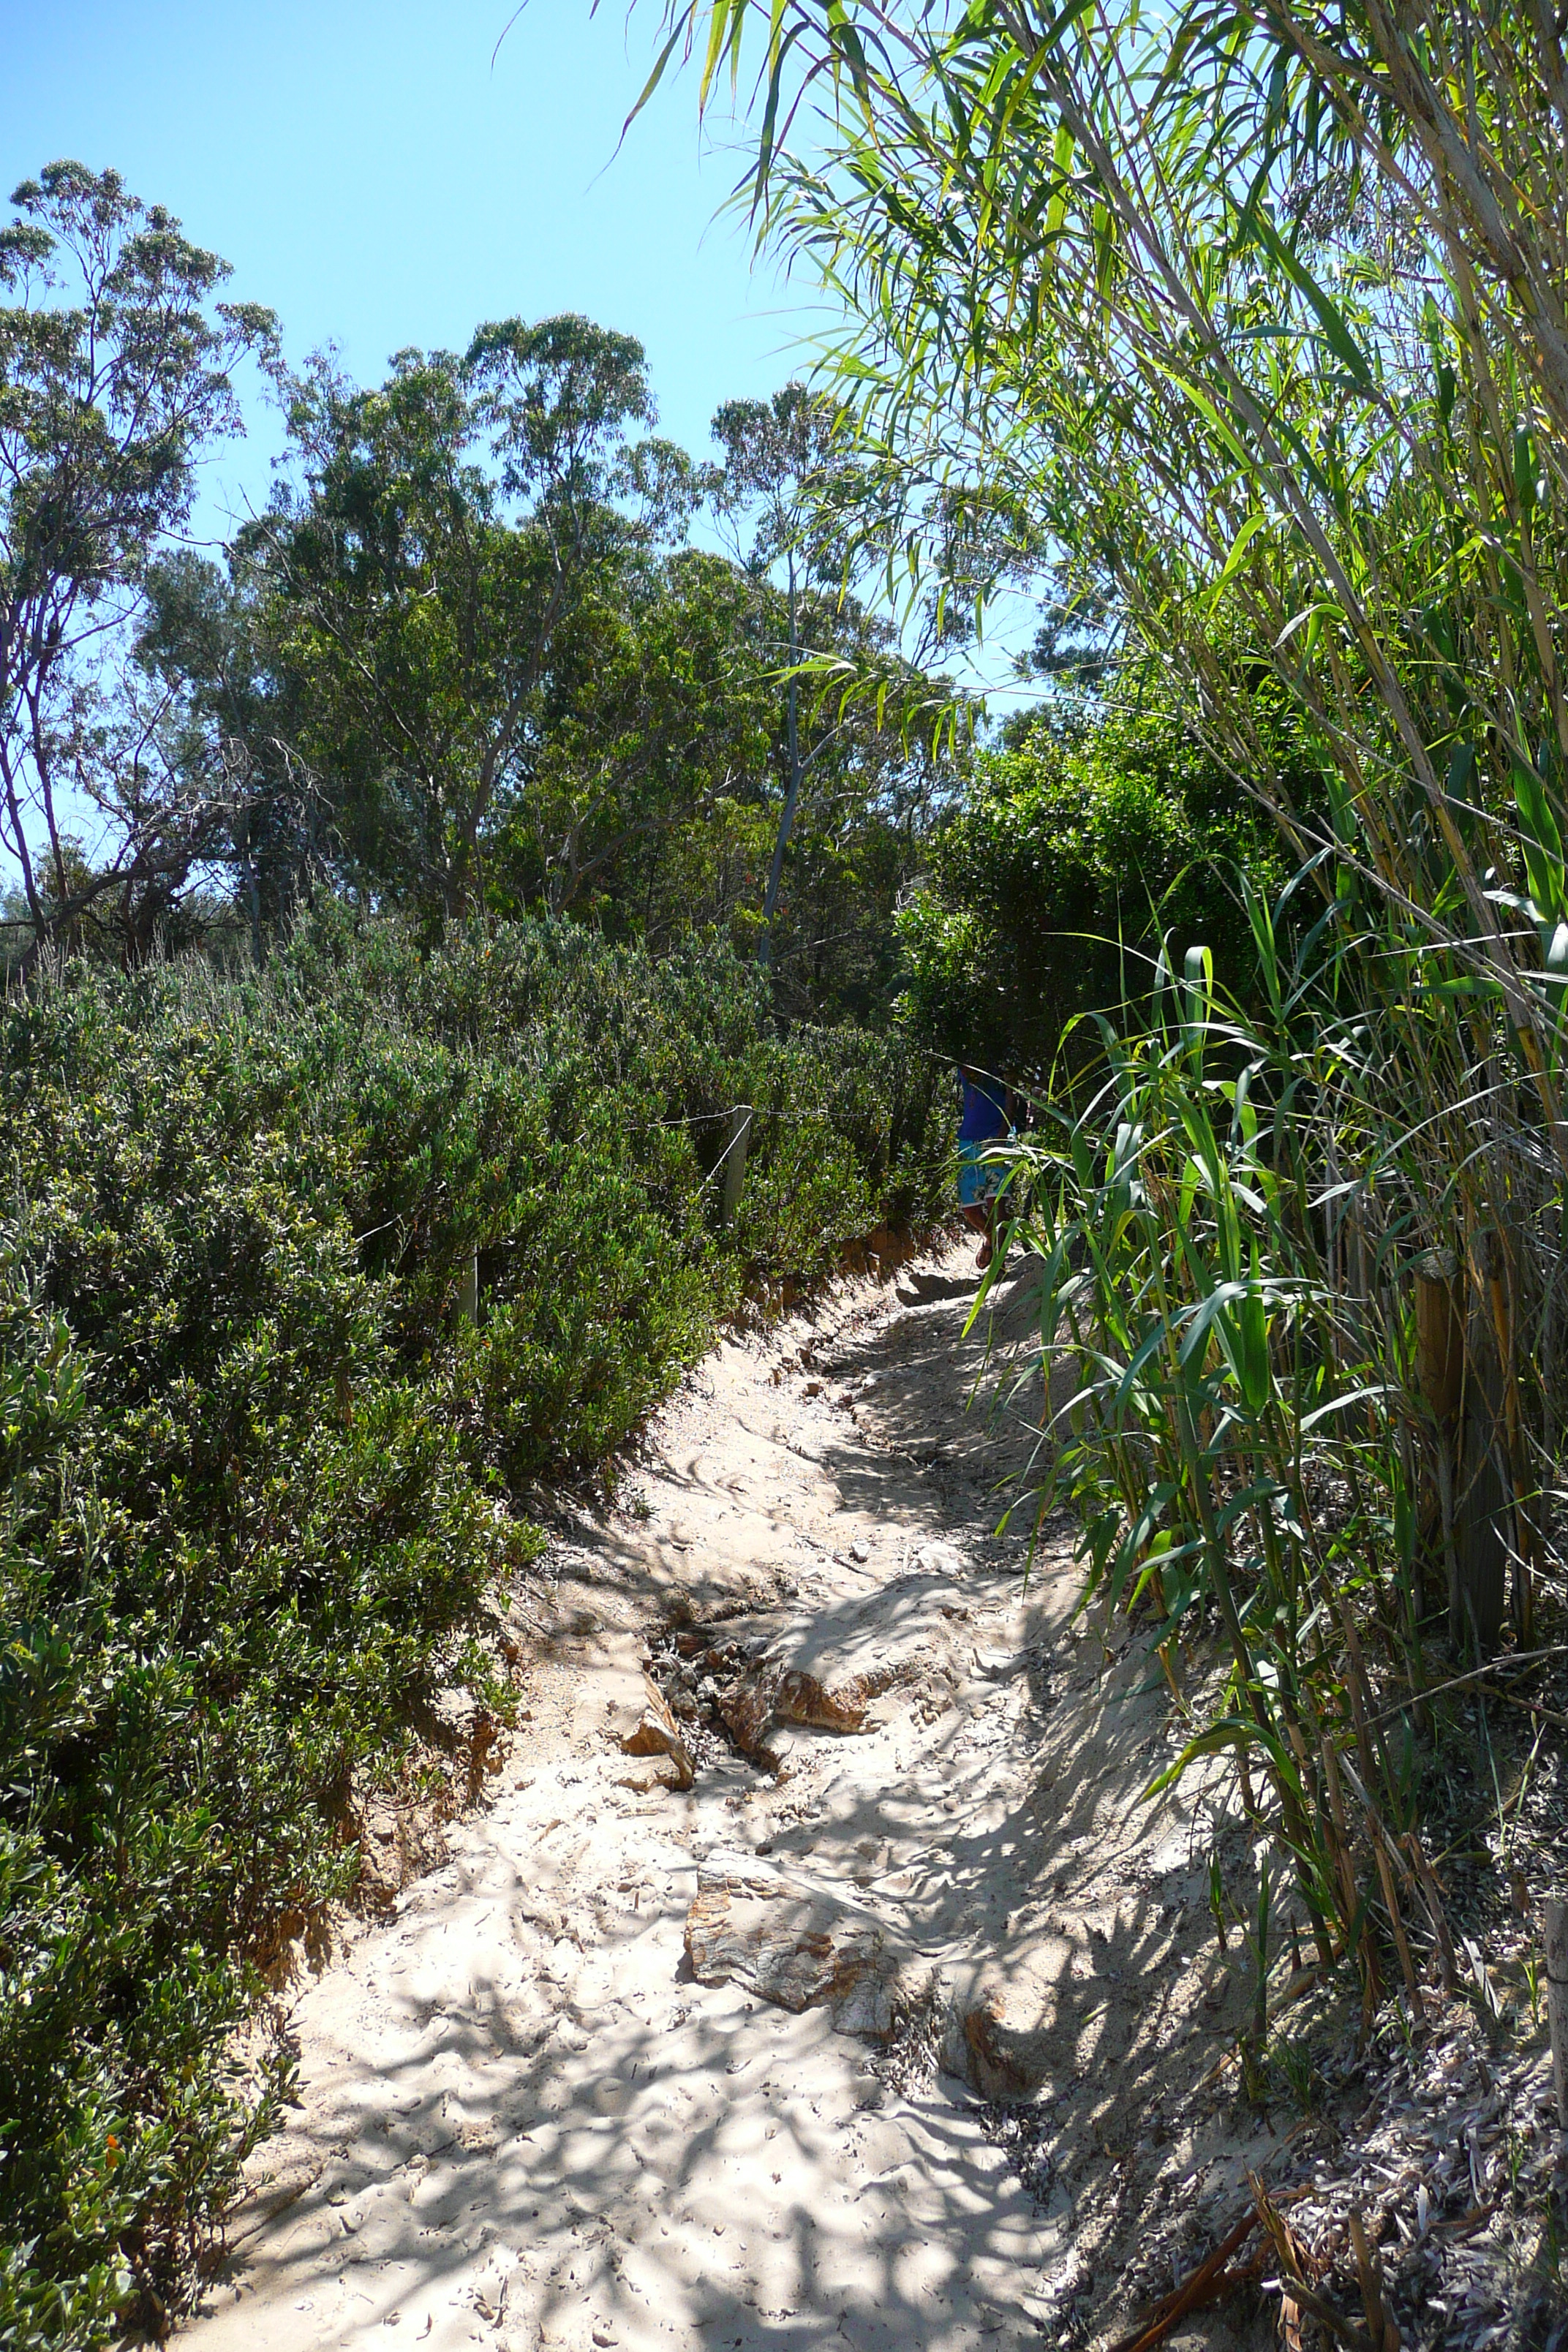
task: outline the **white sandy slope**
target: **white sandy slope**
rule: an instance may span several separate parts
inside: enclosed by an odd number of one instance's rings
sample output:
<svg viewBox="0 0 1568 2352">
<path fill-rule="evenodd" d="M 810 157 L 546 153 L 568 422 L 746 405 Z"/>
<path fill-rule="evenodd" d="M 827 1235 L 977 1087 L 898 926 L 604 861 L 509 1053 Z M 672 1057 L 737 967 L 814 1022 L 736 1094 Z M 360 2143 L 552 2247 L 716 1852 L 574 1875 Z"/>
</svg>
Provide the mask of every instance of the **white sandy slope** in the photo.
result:
<svg viewBox="0 0 1568 2352">
<path fill-rule="evenodd" d="M 1022 1583 L 1020 1543 L 993 1534 L 1026 1436 L 964 1408 L 985 1338 L 963 1332 L 975 1282 L 966 1251 L 846 1295 L 816 1322 L 720 1349 L 662 1418 L 616 1510 L 560 1544 L 552 1623 L 527 1675 L 531 1712 L 484 1810 L 450 1832 L 447 1861 L 296 1995 L 301 2105 L 253 2163 L 254 2189 L 190 2336 L 190 2352 L 295 2352 L 295 2347 L 637 2346 L 753 2352 L 822 2344 L 935 2352 L 1055 2338 L 1138 2184 L 1215 2161 L 1185 2134 L 1161 2148 L 1162 2080 L 1207 1980 L 1195 1931 L 1198 1878 L 1183 1819 L 1138 1805 L 1164 1718 L 1160 1700 L 1068 1627 L 1075 1581 L 1059 1547 Z M 1032 2198 L 1009 2169 L 971 2087 L 835 2032 L 824 2009 L 794 2015 L 733 1986 L 693 1982 L 682 1939 L 702 1857 L 732 1849 L 763 1853 L 872 1909 L 936 1968 L 959 2009 L 986 1997 L 1055 2104 L 1052 2179 Z M 857 1737 L 792 1730 L 779 1777 L 711 1753 L 688 1793 L 637 1792 L 614 1736 L 660 1626 L 741 1615 L 825 1673 L 891 1659 L 901 1674 Z M 1016 1286 L 1007 1329 L 1026 1332 L 1027 1301 Z"/>
</svg>

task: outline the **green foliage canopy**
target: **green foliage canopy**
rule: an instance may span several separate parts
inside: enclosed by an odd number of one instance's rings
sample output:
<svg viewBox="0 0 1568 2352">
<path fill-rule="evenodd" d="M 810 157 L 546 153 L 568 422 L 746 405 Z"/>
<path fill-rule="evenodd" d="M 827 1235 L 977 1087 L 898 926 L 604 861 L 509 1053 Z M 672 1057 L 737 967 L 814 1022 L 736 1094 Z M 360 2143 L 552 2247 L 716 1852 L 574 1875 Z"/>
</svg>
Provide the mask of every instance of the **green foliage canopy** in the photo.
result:
<svg viewBox="0 0 1568 2352">
<path fill-rule="evenodd" d="M 283 611 L 279 625 L 285 660 L 301 679 L 306 755 L 338 780 L 337 825 L 343 851 L 376 893 L 445 914 L 462 914 L 477 898 L 484 825 L 518 762 L 558 632 L 608 568 L 679 505 L 681 464 L 673 451 L 627 436 L 653 415 L 639 345 L 577 319 L 563 317 L 529 327 L 515 320 L 479 328 L 467 354 L 403 352 L 379 392 L 357 392 L 321 362 L 292 383 L 289 425 L 305 474 L 302 496 L 279 504 L 250 533 Z"/>
<path fill-rule="evenodd" d="M 135 604 L 150 556 L 191 508 L 195 461 L 205 442 L 238 428 L 231 373 L 247 353 L 270 354 L 276 328 L 268 311 L 216 299 L 228 266 L 187 240 L 165 208 L 141 205 L 116 173 L 58 161 L 13 193 L 16 219 L 0 230 L 0 843 L 19 871 L 33 948 L 71 930 L 98 898 L 117 892 L 145 929 L 222 833 L 223 806 L 184 793 L 178 772 L 144 754 L 157 716 L 137 713 L 107 742 L 90 667 L 94 647 Z M 108 868 L 90 872 L 73 856 L 58 798 L 62 777 L 79 771 L 118 829 L 118 853 Z"/>
<path fill-rule="evenodd" d="M 1227 984 L 1246 993 L 1254 950 L 1237 880 L 1247 871 L 1259 887 L 1284 880 L 1278 835 L 1163 708 L 1128 705 L 1037 718 L 1008 750 L 981 753 L 966 799 L 935 831 L 929 846 L 929 877 L 900 915 L 900 929 L 908 971 L 904 1006 L 917 1035 L 953 1058 L 1046 1082 L 1069 1025 L 1084 1013 L 1110 1011 L 1148 993 L 1163 943 L 1208 945 Z"/>
</svg>

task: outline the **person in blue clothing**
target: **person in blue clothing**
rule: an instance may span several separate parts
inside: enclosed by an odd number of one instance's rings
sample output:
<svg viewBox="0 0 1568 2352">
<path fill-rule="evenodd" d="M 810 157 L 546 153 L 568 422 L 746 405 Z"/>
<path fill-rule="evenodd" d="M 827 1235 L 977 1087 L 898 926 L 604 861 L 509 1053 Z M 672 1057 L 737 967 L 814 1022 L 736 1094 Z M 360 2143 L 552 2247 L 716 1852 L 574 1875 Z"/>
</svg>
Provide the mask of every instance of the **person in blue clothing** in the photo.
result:
<svg viewBox="0 0 1568 2352">
<path fill-rule="evenodd" d="M 1013 1133 L 1006 1087 L 1003 1082 L 968 1065 L 960 1065 L 963 1101 L 959 1128 L 958 1199 L 965 1222 L 984 1237 L 976 1265 L 983 1271 L 991 1264 L 996 1244 L 996 1195 L 1004 1172 L 1001 1168 L 983 1164 L 986 1150 Z"/>
</svg>

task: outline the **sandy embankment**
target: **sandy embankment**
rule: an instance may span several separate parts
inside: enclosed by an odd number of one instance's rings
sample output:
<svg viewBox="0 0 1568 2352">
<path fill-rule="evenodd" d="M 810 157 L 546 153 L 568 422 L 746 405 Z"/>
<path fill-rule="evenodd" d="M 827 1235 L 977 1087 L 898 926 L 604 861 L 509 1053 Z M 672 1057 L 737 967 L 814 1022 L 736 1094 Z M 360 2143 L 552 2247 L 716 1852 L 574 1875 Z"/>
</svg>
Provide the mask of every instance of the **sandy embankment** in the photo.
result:
<svg viewBox="0 0 1568 2352">
<path fill-rule="evenodd" d="M 917 2352 L 1084 2336 L 1116 2304 L 1126 2235 L 1159 2183 L 1181 2179 L 1190 2210 L 1230 2195 L 1243 2157 L 1166 2118 L 1177 2045 L 1226 2028 L 1199 1865 L 1208 1827 L 1137 1801 L 1169 1733 L 1144 1661 L 1068 1625 L 1076 1588 L 1062 1544 L 1042 1551 L 1025 1592 L 1018 1538 L 995 1537 L 1001 1476 L 1026 1458 L 1027 1428 L 965 1407 L 988 1335 L 963 1330 L 977 1286 L 967 1249 L 844 1292 L 820 1317 L 718 1349 L 660 1420 L 613 1514 L 573 1527 L 552 1551 L 550 1620 L 529 1668 L 525 1725 L 483 1810 L 452 1832 L 447 1860 L 298 1995 L 302 2105 L 254 2162 L 255 2191 L 190 2337 L 192 2352 L 376 2346 L 790 2347 L 833 2343 Z M 648 1706 L 647 1661 L 676 1701 L 696 1767 L 621 1747 Z M 1027 1337 L 1026 1282 L 1002 1290 L 994 1339 Z M 1024 2131 L 1002 2135 L 978 2094 L 1026 2099 Z M 716 1706 L 752 1756 L 712 1729 Z"/>
</svg>

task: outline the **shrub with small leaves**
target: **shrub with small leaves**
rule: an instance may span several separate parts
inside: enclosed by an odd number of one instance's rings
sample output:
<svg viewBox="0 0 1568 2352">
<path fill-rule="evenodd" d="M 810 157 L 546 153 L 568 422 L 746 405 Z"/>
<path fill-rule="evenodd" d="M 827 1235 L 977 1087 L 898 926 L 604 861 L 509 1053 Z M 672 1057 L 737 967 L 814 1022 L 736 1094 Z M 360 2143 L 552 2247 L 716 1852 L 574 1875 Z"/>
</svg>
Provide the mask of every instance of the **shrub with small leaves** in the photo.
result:
<svg viewBox="0 0 1568 2352">
<path fill-rule="evenodd" d="M 937 1074 L 909 1049 L 847 1031 L 774 1035 L 757 974 L 723 948 L 658 961 L 564 925 L 457 930 L 437 954 L 403 929 L 326 908 L 261 977 L 180 965 L 122 978 L 77 966 L 0 1006 L 0 2343 L 86 2352 L 128 2324 L 158 2329 L 179 2305 L 252 2147 L 273 2125 L 289 2074 L 282 2042 L 237 2030 L 266 2023 L 262 1970 L 323 1904 L 353 1889 L 355 1800 L 401 1765 L 435 1691 L 462 1682 L 503 1712 L 507 1692 L 487 1631 L 492 1598 L 540 1546 L 517 1501 L 525 1482 L 601 1464 L 710 1339 L 748 1284 L 820 1277 L 840 1241 L 883 1221 L 941 1213 L 952 1135 Z M 715 1174 L 733 1105 L 761 1107 L 741 1214 L 724 1225 Z M 478 1259 L 478 1323 L 456 1311 Z"/>
</svg>

